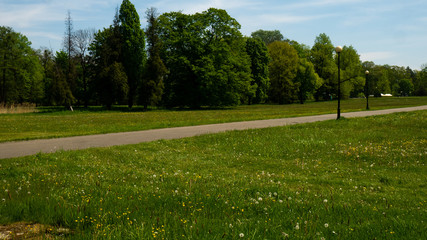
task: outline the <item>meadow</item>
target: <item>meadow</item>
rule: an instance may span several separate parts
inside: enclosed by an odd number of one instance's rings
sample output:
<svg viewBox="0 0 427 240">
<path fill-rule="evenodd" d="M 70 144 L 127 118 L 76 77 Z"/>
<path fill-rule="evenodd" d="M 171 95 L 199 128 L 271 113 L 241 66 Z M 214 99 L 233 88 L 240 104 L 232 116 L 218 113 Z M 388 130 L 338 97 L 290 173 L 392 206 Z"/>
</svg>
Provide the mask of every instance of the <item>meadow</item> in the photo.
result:
<svg viewBox="0 0 427 240">
<path fill-rule="evenodd" d="M 42 234 L 46 236 L 70 239 L 427 239 L 427 167 L 427 110 L 364 118 L 346 119 L 264 129 L 229 132 L 175 140 L 165 140 L 139 144 L 107 148 L 96 148 L 79 151 L 68 151 L 17 158 L 0 160 L 0 225 L 21 221 L 46 224 L 52 227 Z M 69 230 L 58 233 L 60 228 Z"/>
<path fill-rule="evenodd" d="M 134 108 L 131 112 L 125 107 L 116 107 L 111 111 L 106 111 L 99 107 L 92 107 L 86 110 L 77 108 L 74 112 L 66 111 L 62 108 L 38 108 L 38 113 L 16 114 L 0 114 L 0 142 L 19 140 L 73 136 L 142 130 L 207 124 L 267 119 L 291 117 L 336 113 L 337 101 L 329 102 L 310 102 L 305 104 L 275 105 L 256 105 L 250 106 L 244 105 L 230 108 L 194 110 L 182 109 L 163 110 L 161 109 L 142 112 L 140 108 Z M 370 98 L 370 110 L 427 105 L 427 97 L 385 97 L 381 98 Z M 360 111 L 365 110 L 366 99 L 350 99 L 342 101 L 341 112 Z"/>
</svg>

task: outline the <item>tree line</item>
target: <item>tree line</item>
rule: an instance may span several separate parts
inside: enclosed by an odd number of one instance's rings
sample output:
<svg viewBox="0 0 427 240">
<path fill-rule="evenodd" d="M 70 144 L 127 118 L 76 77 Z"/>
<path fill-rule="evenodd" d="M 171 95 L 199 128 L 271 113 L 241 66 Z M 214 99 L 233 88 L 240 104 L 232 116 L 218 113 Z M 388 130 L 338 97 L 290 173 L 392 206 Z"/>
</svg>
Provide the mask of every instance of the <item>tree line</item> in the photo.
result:
<svg viewBox="0 0 427 240">
<path fill-rule="evenodd" d="M 44 48 L 36 50 L 31 48 L 31 42 L 23 35 L 8 27 L 0 26 L 0 102 L 5 104 L 29 102 L 45 105 L 79 106 L 102 105 L 108 108 L 116 104 L 126 104 L 130 108 L 136 104 L 144 106 L 187 107 L 195 108 L 244 104 L 275 103 L 282 104 L 311 100 L 322 101 L 337 98 L 337 56 L 330 38 L 324 33 L 317 36 L 312 47 L 287 39 L 277 30 L 269 31 L 259 30 L 246 37 L 240 31 L 241 25 L 224 10 L 211 8 L 201 13 L 191 14 L 172 12 L 159 15 L 153 7 L 146 11 L 147 28 L 142 29 L 139 16 L 133 4 L 128 0 L 123 0 L 114 17 L 112 25 L 101 30 L 87 29 L 74 31 L 70 11 L 66 16 L 63 50 L 57 52 Z M 362 62 L 358 53 L 352 46 L 344 46 L 341 55 L 341 98 L 362 97 L 368 94 L 380 97 L 382 93 L 391 93 L 395 96 L 427 95 L 427 64 L 419 71 L 397 66 L 377 65 L 372 62 Z M 370 74 L 365 77 L 365 70 L 369 70 Z M 369 85 L 366 89 L 366 77 Z"/>
</svg>

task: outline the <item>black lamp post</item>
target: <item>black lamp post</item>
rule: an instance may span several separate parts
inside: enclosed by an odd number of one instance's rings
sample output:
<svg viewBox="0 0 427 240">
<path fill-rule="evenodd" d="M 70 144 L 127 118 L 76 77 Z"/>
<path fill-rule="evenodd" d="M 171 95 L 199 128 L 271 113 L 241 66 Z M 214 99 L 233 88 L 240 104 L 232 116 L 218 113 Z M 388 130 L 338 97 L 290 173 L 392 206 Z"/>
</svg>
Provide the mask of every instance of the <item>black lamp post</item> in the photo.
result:
<svg viewBox="0 0 427 240">
<path fill-rule="evenodd" d="M 340 53 L 342 52 L 342 48 L 341 46 L 337 46 L 335 49 L 335 50 L 338 55 L 338 103 L 337 116 L 337 120 L 340 119 L 340 102 L 341 98 L 340 83 L 341 85 L 340 78 Z"/>
<path fill-rule="evenodd" d="M 369 91 L 368 78 L 369 72 L 367 69 L 365 72 L 366 81 L 365 79 L 366 93 L 366 99 L 367 101 L 366 106 L 366 110 L 369 110 Z"/>
</svg>

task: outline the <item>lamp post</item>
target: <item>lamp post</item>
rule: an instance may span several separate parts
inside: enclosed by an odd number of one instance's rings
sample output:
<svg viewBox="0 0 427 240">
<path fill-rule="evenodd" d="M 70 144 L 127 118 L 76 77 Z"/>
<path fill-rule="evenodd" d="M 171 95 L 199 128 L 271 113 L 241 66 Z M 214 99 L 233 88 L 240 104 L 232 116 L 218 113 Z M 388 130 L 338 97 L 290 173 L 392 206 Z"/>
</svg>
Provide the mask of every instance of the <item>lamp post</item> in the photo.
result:
<svg viewBox="0 0 427 240">
<path fill-rule="evenodd" d="M 367 99 L 366 106 L 366 110 L 369 110 L 369 91 L 368 78 L 369 72 L 367 69 L 365 72 L 366 81 L 365 79 L 366 93 L 366 101 Z"/>
<path fill-rule="evenodd" d="M 337 46 L 335 49 L 336 52 L 338 56 L 338 103 L 337 116 L 337 120 L 340 119 L 340 105 L 341 95 L 340 86 L 341 82 L 340 81 L 340 53 L 342 52 L 342 48 L 341 46 Z"/>
</svg>

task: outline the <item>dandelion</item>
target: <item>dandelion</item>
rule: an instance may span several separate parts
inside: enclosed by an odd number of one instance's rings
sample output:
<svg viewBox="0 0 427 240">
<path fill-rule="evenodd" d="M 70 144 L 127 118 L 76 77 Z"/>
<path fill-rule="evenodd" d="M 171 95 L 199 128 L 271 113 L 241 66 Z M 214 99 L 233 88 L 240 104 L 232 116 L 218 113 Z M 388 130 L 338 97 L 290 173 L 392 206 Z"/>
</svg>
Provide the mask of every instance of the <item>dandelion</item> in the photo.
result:
<svg viewBox="0 0 427 240">
<path fill-rule="evenodd" d="M 242 234 L 241 232 L 239 235 L 240 238 L 243 238 L 244 236 L 243 232 Z"/>
<path fill-rule="evenodd" d="M 326 228 L 328 228 L 329 224 L 328 226 L 328 223 L 325 223 L 324 226 Z"/>
<path fill-rule="evenodd" d="M 288 197 L 289 202 L 291 200 L 293 199 L 290 197 Z"/>
<path fill-rule="evenodd" d="M 299 230 L 300 228 L 298 222 L 295 227 L 296 230 Z"/>
</svg>

